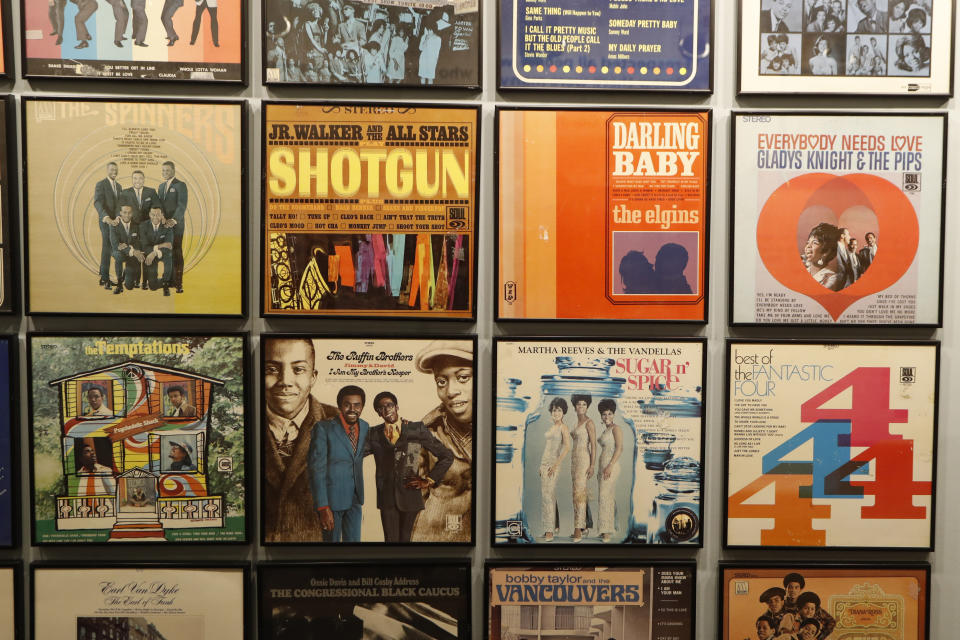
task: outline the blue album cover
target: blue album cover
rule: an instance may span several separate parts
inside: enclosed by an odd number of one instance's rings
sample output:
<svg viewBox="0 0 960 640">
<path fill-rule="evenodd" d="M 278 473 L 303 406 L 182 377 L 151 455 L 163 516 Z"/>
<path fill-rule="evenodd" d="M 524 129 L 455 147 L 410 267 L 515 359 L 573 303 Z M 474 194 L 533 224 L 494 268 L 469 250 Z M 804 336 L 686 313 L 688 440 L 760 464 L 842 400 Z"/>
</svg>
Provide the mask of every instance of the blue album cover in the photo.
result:
<svg viewBox="0 0 960 640">
<path fill-rule="evenodd" d="M 14 520 L 14 488 L 12 482 L 11 455 L 12 455 L 10 386 L 10 341 L 3 338 L 0 342 L 0 547 L 13 545 Z"/>
<path fill-rule="evenodd" d="M 632 0 L 605 0 L 601 2 L 585 2 L 581 0 L 500 0 L 500 88 L 633 90 L 644 91 L 711 91 L 711 0 L 659 0 L 643 2 Z"/>
</svg>

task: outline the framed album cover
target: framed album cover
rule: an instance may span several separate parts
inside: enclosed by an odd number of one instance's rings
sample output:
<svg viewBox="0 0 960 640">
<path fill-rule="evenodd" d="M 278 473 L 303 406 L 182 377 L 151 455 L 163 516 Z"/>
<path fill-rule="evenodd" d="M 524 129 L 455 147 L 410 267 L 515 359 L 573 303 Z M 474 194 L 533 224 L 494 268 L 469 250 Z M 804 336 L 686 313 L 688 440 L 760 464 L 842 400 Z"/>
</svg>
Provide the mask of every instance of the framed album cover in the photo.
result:
<svg viewBox="0 0 960 640">
<path fill-rule="evenodd" d="M 732 325 L 941 326 L 946 177 L 947 116 L 943 113 L 844 114 L 821 112 L 734 113 L 732 164 L 738 168 L 733 179 L 731 212 L 730 321 Z"/>
<path fill-rule="evenodd" d="M 474 544 L 475 374 L 476 336 L 466 335 L 448 338 L 336 337 L 264 334 L 261 339 L 263 386 L 261 495 L 263 539 L 266 544 L 328 543 L 349 544 Z"/>
<path fill-rule="evenodd" d="M 582 564 L 519 563 L 487 562 L 485 566 L 486 603 L 485 607 L 487 638 L 491 640 L 509 640 L 513 638 L 537 638 L 551 636 L 569 638 L 648 638 L 652 640 L 691 640 L 695 639 L 696 589 L 696 564 L 692 562 L 673 562 Z"/>
<path fill-rule="evenodd" d="M 264 167 L 261 305 L 263 316 L 316 317 L 352 316 L 374 318 L 441 319 L 472 320 L 475 316 L 476 245 L 478 188 L 479 108 L 424 105 L 266 102 L 263 107 Z"/>
<path fill-rule="evenodd" d="M 20 1 L 23 73 L 28 78 L 146 80 L 246 84 L 246 25 L 249 13 L 243 0 L 192 0 L 184 4 L 183 0 L 115 0 L 99 3 L 95 0 L 50 0 L 46 2 Z"/>
<path fill-rule="evenodd" d="M 0 548 L 16 547 L 19 543 L 20 537 L 20 478 L 18 424 L 16 407 L 19 406 L 19 388 L 16 382 L 18 367 L 18 339 L 16 335 L 0 336 Z"/>
<path fill-rule="evenodd" d="M 885 561 L 859 564 L 800 563 L 720 564 L 720 640 L 741 640 L 745 638 L 798 638 L 802 640 L 821 638 L 896 638 L 900 640 L 928 640 L 930 596 L 930 565 L 926 563 L 911 564 Z"/>
<path fill-rule="evenodd" d="M 17 215 L 12 214 L 17 208 L 18 194 L 17 166 L 19 162 L 16 145 L 16 109 L 15 98 L 11 95 L 0 97 L 0 314 L 14 314 L 19 310 L 18 262 L 15 258 L 17 247 Z"/>
<path fill-rule="evenodd" d="M 908 95 L 950 96 L 953 92 L 954 0 L 822 0 L 817 2 L 794 0 L 739 0 L 739 93 L 744 94 L 843 94 L 885 96 Z"/>
<path fill-rule="evenodd" d="M 708 92 L 712 91 L 712 0 L 673 0 L 670 4 L 654 3 L 586 2 L 578 0 L 499 0 L 499 89 L 568 89 Z"/>
<path fill-rule="evenodd" d="M 494 338 L 496 411 L 493 544 L 641 544 L 702 546 L 703 420 L 706 344 L 702 338 L 644 341 L 563 338 Z"/>
<path fill-rule="evenodd" d="M 291 564 L 262 563 L 257 566 L 257 581 L 259 612 L 259 637 L 263 640 L 280 640 L 298 638 L 415 638 L 419 640 L 468 640 L 472 638 L 470 586 L 470 567 L 468 562 L 431 562 L 405 563 L 388 562 Z"/>
<path fill-rule="evenodd" d="M 23 594 L 22 565 L 18 563 L 5 563 L 0 563 L 0 640 L 22 640 L 23 634 L 22 614 L 23 608 Z"/>
<path fill-rule="evenodd" d="M 614 320 L 704 323 L 706 316 L 711 110 L 677 110 L 609 111 L 590 109 L 497 108 L 498 214 L 496 320 Z"/>
<path fill-rule="evenodd" d="M 933 550 L 940 343 L 931 341 L 828 341 L 763 341 L 727 340 L 727 401 L 724 545 L 729 548 L 820 548 Z"/>
<path fill-rule="evenodd" d="M 352 0 L 337 2 L 292 3 L 288 0 L 263 0 L 263 80 L 265 84 L 363 86 L 386 88 L 412 87 L 481 88 L 481 0 L 429 0 L 424 2 Z"/>
<path fill-rule="evenodd" d="M 155 639 L 192 638 L 198 640 L 229 637 L 245 640 L 251 637 L 248 624 L 247 591 L 250 580 L 249 565 L 210 565 L 202 563 L 184 564 L 152 564 L 140 565 L 109 563 L 62 565 L 35 563 L 31 565 L 32 601 L 32 639 L 37 640 L 90 640 L 104 638 L 136 638 Z"/>
<path fill-rule="evenodd" d="M 27 369 L 30 375 L 31 526 L 34 545 L 121 543 L 168 544 L 247 543 L 247 408 L 249 400 L 245 379 L 247 338 L 245 334 L 115 334 L 27 334 Z"/>
<path fill-rule="evenodd" d="M 206 316 L 242 317 L 245 313 L 246 279 L 245 258 L 246 228 L 245 201 L 246 105 L 242 102 L 189 102 L 68 98 L 50 99 L 23 97 L 24 211 L 27 314 Z"/>
</svg>

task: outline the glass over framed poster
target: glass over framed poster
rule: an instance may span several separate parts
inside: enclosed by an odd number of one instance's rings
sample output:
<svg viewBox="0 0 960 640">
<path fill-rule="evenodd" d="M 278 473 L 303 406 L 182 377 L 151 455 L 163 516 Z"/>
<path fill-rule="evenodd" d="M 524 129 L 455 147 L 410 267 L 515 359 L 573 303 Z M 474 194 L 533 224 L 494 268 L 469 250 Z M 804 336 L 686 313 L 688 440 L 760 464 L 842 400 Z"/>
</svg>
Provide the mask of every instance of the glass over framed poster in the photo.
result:
<svg viewBox="0 0 960 640">
<path fill-rule="evenodd" d="M 758 93 L 949 96 L 953 91 L 954 0 L 739 0 L 739 90 L 741 94 Z"/>
<path fill-rule="evenodd" d="M 761 341 L 727 340 L 727 408 L 724 546 L 729 547 L 770 548 L 933 549 L 940 342 Z"/>
<path fill-rule="evenodd" d="M 485 566 L 487 639 L 492 640 L 551 637 L 574 638 L 647 638 L 651 640 L 691 640 L 695 639 L 696 587 L 696 564 L 691 562 L 672 562 L 592 564 L 568 564 L 488 562 Z"/>
<path fill-rule="evenodd" d="M 263 44 L 263 79 L 265 84 L 375 86 L 382 88 L 417 87 L 450 87 L 480 89 L 481 0 L 429 0 L 414 2 L 402 0 L 355 0 L 303 3 L 286 0 L 261 0 L 264 19 Z"/>
<path fill-rule="evenodd" d="M 23 98 L 24 172 L 24 226 L 26 253 L 26 307 L 29 314 L 241 316 L 245 314 L 245 199 L 246 105 L 242 102 L 187 102 L 64 98 L 48 99 Z"/>
<path fill-rule="evenodd" d="M 311 103 L 266 103 L 264 107 L 264 168 L 261 304 L 263 316 L 316 317 L 349 316 L 387 318 L 470 320 L 475 316 L 476 246 L 478 188 L 479 108 L 469 107 Z"/>
<path fill-rule="evenodd" d="M 504 89 L 569 89 L 712 92 L 712 0 L 674 0 L 670 3 L 630 2 L 584 2 L 580 0 L 499 0 L 499 88 Z"/>
<path fill-rule="evenodd" d="M 947 117 L 942 113 L 847 114 L 818 112 L 734 113 L 733 126 L 733 163 L 738 169 L 733 179 L 731 219 L 730 320 L 732 325 L 941 326 L 945 205 Z"/>
<path fill-rule="evenodd" d="M 802 640 L 822 638 L 895 638 L 899 640 L 927 640 L 930 600 L 930 565 L 926 563 L 911 564 L 885 561 L 859 564 L 798 563 L 720 564 L 720 640 L 740 640 L 744 638 L 798 638 Z"/>
<path fill-rule="evenodd" d="M 262 483 L 263 530 L 265 543 L 379 543 L 472 544 L 474 539 L 475 377 L 476 337 L 469 335 L 439 339 L 372 337 L 322 337 L 264 334 L 261 341 L 263 382 Z"/>
<path fill-rule="evenodd" d="M 701 339 L 642 341 L 575 339 L 496 338 L 493 346 L 497 397 L 494 479 L 494 544 L 605 544 L 702 545 L 703 414 L 706 343 Z"/>
<path fill-rule="evenodd" d="M 711 111 L 613 111 L 565 109 L 497 108 L 498 129 L 497 320 L 606 320 L 704 322 L 706 317 Z"/>
<path fill-rule="evenodd" d="M 329 638 L 370 638 L 374 639 L 413 638 L 420 640 L 468 640 L 472 637 L 470 585 L 470 568 L 467 562 L 432 561 L 413 564 L 389 562 L 298 564 L 261 563 L 257 568 L 260 635 L 261 640 Z"/>
<path fill-rule="evenodd" d="M 248 19 L 247 3 L 243 0 L 196 0 L 185 2 L 181 0 L 109 0 L 101 3 L 96 0 L 50 0 L 44 2 L 21 0 L 22 49 L 24 76 L 30 78 L 148 80 L 246 84 L 246 23 Z"/>
<path fill-rule="evenodd" d="M 19 307 L 18 261 L 14 259 L 14 252 L 18 244 L 12 240 L 19 237 L 15 230 L 18 216 L 10 214 L 17 208 L 18 194 L 17 168 L 20 160 L 17 155 L 15 116 L 16 112 L 15 98 L 11 95 L 0 97 L 0 314 L 8 314 L 15 313 Z"/>
<path fill-rule="evenodd" d="M 96 640 L 112 638 L 142 638 L 152 640 L 187 638 L 195 640 L 212 640 L 220 638 L 249 639 L 252 635 L 248 630 L 247 591 L 250 571 L 247 565 L 212 565 L 199 562 L 188 564 L 158 564 L 140 565 L 109 563 L 93 565 L 57 565 L 50 563 L 34 563 L 31 567 L 33 595 L 32 620 L 32 637 L 38 640 Z"/>
<path fill-rule="evenodd" d="M 246 415 L 248 399 L 245 381 L 247 337 L 243 334 L 206 335 L 134 334 L 29 334 L 27 370 L 30 374 L 31 476 L 31 526 L 35 545 L 120 542 L 161 544 L 242 543 L 247 541 Z"/>
<path fill-rule="evenodd" d="M 18 370 L 17 364 L 18 340 L 16 335 L 6 336 L 0 335 L 0 548 L 17 547 L 20 537 L 20 487 L 19 440 L 18 436 L 19 425 L 14 407 L 19 405 L 19 387 L 15 382 Z"/>
</svg>

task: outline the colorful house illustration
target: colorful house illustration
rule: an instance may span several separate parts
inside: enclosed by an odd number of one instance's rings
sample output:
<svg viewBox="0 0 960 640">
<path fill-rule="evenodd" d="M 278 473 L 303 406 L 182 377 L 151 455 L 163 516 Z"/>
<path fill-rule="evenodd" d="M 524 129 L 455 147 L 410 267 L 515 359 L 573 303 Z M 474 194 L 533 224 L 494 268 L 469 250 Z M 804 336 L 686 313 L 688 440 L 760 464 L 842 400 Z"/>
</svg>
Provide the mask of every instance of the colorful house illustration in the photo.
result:
<svg viewBox="0 0 960 640">
<path fill-rule="evenodd" d="M 138 542 L 164 540 L 169 529 L 224 527 L 223 497 L 207 493 L 207 448 L 214 386 L 223 386 L 222 380 L 180 370 L 132 360 L 50 381 L 50 386 L 59 388 L 62 456 L 67 495 L 57 497 L 56 530 L 110 530 L 109 540 Z"/>
</svg>

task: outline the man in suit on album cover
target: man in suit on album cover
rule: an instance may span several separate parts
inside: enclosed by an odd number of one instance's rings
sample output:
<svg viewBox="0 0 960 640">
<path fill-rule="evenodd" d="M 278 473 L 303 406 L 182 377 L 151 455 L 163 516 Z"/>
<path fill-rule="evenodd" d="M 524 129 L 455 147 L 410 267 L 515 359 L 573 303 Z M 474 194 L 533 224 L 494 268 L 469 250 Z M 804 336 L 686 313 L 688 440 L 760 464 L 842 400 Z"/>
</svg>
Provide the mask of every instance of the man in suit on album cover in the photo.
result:
<svg viewBox="0 0 960 640">
<path fill-rule="evenodd" d="M 116 162 L 109 162 L 106 167 L 107 176 L 95 184 L 94 206 L 97 212 L 101 236 L 101 251 L 99 265 L 99 285 L 107 289 L 112 287 L 109 273 L 112 250 L 110 238 L 110 227 L 116 225 L 119 212 L 120 193 L 124 190 L 117 179 L 119 169 Z"/>
<path fill-rule="evenodd" d="M 143 256 L 139 249 L 139 226 L 133 222 L 133 207 L 129 201 L 123 199 L 120 210 L 119 223 L 109 228 L 112 257 L 115 265 L 116 283 L 114 294 L 121 294 L 125 286 L 128 291 L 137 286 L 141 271 L 141 263 Z"/>
<path fill-rule="evenodd" d="M 143 277 L 150 290 L 155 290 L 162 287 L 164 296 L 170 296 L 169 288 L 173 262 L 172 254 L 173 242 L 173 230 L 164 225 L 163 211 L 159 207 L 155 207 L 150 212 L 150 220 L 142 223 L 139 230 L 141 251 L 144 255 Z M 162 263 L 163 269 L 162 281 L 158 274 L 158 268 Z"/>
<path fill-rule="evenodd" d="M 184 264 L 183 251 L 183 242 L 185 218 L 185 211 L 187 206 L 188 192 L 186 184 L 175 177 L 176 169 L 172 161 L 163 162 L 161 169 L 163 180 L 157 190 L 158 197 L 162 206 L 165 226 L 173 230 L 173 275 L 170 282 L 171 286 L 175 287 L 177 293 L 183 293 L 182 281 Z"/>
<path fill-rule="evenodd" d="M 777 33 L 800 32 L 800 24 L 788 24 L 788 17 L 791 12 L 794 0 L 770 0 L 770 9 L 760 11 L 760 29 L 761 33 Z"/>
</svg>

